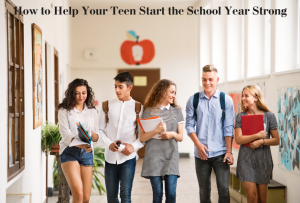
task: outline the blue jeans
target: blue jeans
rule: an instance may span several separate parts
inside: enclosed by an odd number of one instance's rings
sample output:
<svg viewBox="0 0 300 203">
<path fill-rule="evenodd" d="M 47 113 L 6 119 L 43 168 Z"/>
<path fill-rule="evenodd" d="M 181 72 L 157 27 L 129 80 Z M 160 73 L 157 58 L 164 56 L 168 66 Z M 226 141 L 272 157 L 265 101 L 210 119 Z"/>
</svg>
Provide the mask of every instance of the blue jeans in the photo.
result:
<svg viewBox="0 0 300 203">
<path fill-rule="evenodd" d="M 210 199 L 211 189 L 211 175 L 212 169 L 214 170 L 216 177 L 219 199 L 218 203 L 230 203 L 229 185 L 230 167 L 227 163 L 223 161 L 225 154 L 216 157 L 208 158 L 208 160 L 202 160 L 199 158 L 195 158 L 195 164 L 197 177 L 199 186 L 200 200 L 201 203 L 211 203 L 211 197 Z"/>
<path fill-rule="evenodd" d="M 166 203 L 175 203 L 176 201 L 176 192 L 177 180 L 178 176 L 176 175 L 166 175 L 164 176 L 165 184 L 165 189 L 166 199 Z M 152 186 L 153 194 L 153 203 L 162 203 L 163 193 L 163 181 L 161 176 L 152 176 L 151 175 L 150 180 Z"/>
<path fill-rule="evenodd" d="M 107 195 L 107 199 L 108 203 L 119 203 L 118 194 L 119 186 L 119 182 L 120 184 L 120 194 L 121 202 L 124 203 L 131 203 L 131 197 L 132 185 L 134 177 L 136 165 L 136 158 L 133 158 L 121 164 L 111 164 L 107 162 L 105 162 L 105 180 Z"/>
<path fill-rule="evenodd" d="M 85 150 L 74 146 L 75 147 L 70 147 L 68 146 L 62 153 L 60 156 L 61 160 L 61 163 L 63 163 L 71 161 L 79 161 L 77 162 L 81 165 L 88 166 L 93 166 L 93 152 L 86 153 L 86 151 Z"/>
</svg>

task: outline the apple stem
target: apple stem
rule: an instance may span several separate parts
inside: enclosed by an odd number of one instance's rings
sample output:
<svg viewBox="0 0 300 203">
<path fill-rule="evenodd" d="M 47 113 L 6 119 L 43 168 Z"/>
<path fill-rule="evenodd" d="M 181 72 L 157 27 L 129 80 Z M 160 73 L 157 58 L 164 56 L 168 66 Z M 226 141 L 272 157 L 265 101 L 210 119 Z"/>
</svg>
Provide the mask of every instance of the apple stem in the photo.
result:
<svg viewBox="0 0 300 203">
<path fill-rule="evenodd" d="M 137 43 L 138 43 L 139 36 L 137 36 L 136 44 Z"/>
</svg>

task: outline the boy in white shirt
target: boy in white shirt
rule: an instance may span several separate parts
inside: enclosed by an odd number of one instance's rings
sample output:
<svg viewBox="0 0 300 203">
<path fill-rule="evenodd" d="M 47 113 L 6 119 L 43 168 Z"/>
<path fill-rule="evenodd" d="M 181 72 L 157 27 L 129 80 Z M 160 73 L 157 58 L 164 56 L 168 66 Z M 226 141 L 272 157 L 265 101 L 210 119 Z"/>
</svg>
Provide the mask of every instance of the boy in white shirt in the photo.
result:
<svg viewBox="0 0 300 203">
<path fill-rule="evenodd" d="M 132 181 L 133 182 L 136 164 L 136 158 L 138 149 L 142 148 L 144 146 L 136 136 L 136 120 L 137 116 L 136 109 L 136 101 L 131 98 L 130 93 L 133 87 L 133 78 L 129 72 L 121 72 L 115 78 L 115 90 L 117 98 L 108 101 L 108 103 L 102 105 L 107 105 L 107 110 L 103 110 L 104 108 L 100 111 L 100 140 L 105 144 L 105 181 L 107 193 L 107 199 L 108 203 L 119 203 L 118 197 L 119 183 L 120 181 L 120 192 L 121 202 L 124 203 L 131 202 Z M 121 152 L 117 149 L 119 148 L 117 144 L 119 140 L 125 147 Z M 139 117 L 141 117 L 142 113 L 142 106 L 139 113 Z"/>
</svg>

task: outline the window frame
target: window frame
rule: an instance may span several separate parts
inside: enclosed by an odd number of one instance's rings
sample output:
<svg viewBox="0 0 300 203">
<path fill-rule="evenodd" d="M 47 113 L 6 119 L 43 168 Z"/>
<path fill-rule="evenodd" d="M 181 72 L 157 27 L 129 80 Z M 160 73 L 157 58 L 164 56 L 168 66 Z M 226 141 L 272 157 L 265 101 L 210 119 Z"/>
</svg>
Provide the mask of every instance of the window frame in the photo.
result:
<svg viewBox="0 0 300 203">
<path fill-rule="evenodd" d="M 25 102 L 24 91 L 24 28 L 23 15 L 18 13 L 19 14 L 14 14 L 14 8 L 16 5 L 10 0 L 6 0 L 5 3 L 6 34 L 7 46 L 7 122 L 7 182 L 8 182 L 22 172 L 25 168 L 25 146 L 24 142 L 25 136 L 25 111 L 24 104 Z M 17 141 L 15 140 L 16 136 L 16 118 L 18 118 L 17 129 Z M 10 146 L 11 146 L 12 163 L 10 167 Z M 12 24 L 12 32 L 10 32 L 9 23 L 10 19 Z M 11 119 L 12 117 L 11 128 L 11 140 L 10 137 L 10 132 L 9 128 Z M 10 45 L 9 37 L 12 37 Z M 9 99 L 11 95 L 11 104 Z M 12 70 L 10 75 L 10 69 Z M 17 100 L 18 96 L 20 100 Z M 17 147 L 17 153 L 15 152 Z M 12 144 L 10 145 L 10 140 Z"/>
</svg>

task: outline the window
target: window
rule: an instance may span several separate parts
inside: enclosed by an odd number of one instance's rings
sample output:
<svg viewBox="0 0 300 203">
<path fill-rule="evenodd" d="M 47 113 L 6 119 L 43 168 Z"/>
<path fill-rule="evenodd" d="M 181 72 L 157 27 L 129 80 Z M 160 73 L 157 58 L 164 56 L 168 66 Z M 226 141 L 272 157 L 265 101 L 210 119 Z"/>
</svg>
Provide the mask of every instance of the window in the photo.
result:
<svg viewBox="0 0 300 203">
<path fill-rule="evenodd" d="M 199 43 L 200 55 L 199 57 L 200 61 L 200 66 L 199 77 L 200 75 L 199 85 L 202 86 L 202 79 L 201 81 L 202 73 L 202 68 L 206 65 L 208 65 L 212 63 L 211 58 L 212 49 L 211 46 L 211 40 L 212 40 L 211 36 L 211 32 L 212 28 L 211 27 L 212 25 L 211 20 L 211 16 L 209 15 L 202 15 L 200 18 L 200 28 L 199 32 L 200 38 L 200 45 Z M 208 4 L 204 6 L 203 9 L 208 10 L 206 9 L 211 9 L 211 7 L 210 3 L 206 3 Z"/>
<path fill-rule="evenodd" d="M 276 7 L 282 9 L 287 8 L 287 17 L 275 16 L 275 43 L 276 41 L 275 48 L 276 46 L 275 53 L 275 72 L 281 72 L 286 71 L 293 70 L 297 68 L 297 62 L 299 54 L 297 53 L 299 44 L 297 44 L 299 35 L 298 34 L 299 20 L 298 16 L 299 10 L 298 11 L 299 5 L 299 1 L 276 1 Z"/>
<path fill-rule="evenodd" d="M 243 73 L 244 67 L 244 45 L 244 16 L 241 16 L 229 15 L 226 17 L 227 21 L 227 52 L 226 50 L 227 58 L 227 81 L 231 81 L 242 80 L 244 76 L 244 71 Z M 231 6 L 235 8 L 244 9 L 244 1 L 228 0 L 226 6 L 230 7 Z"/>
<path fill-rule="evenodd" d="M 14 16 L 14 9 L 15 5 L 9 0 L 6 0 L 5 5 L 6 9 L 7 41 L 7 48 L 8 90 L 8 150 L 8 158 L 7 167 L 8 171 L 7 176 L 9 181 L 18 174 L 25 168 L 24 140 L 24 119 L 25 115 L 24 108 L 24 43 L 24 33 L 23 16 L 18 14 Z"/>
<path fill-rule="evenodd" d="M 263 15 L 254 15 L 250 14 L 250 15 L 245 16 L 245 23 L 246 29 L 245 36 L 246 34 L 245 41 L 246 60 L 247 68 L 247 77 L 253 77 L 265 75 L 270 73 L 269 67 L 265 66 L 269 64 L 269 58 L 266 62 L 266 58 L 270 56 L 269 55 L 270 51 L 265 49 L 271 49 L 265 46 L 270 44 L 266 42 L 266 35 L 269 33 L 265 31 L 270 28 L 266 24 L 267 17 Z M 245 1 L 245 9 L 252 9 L 254 6 L 263 8 L 268 4 L 264 1 L 258 0 L 253 0 L 249 1 Z M 270 36 L 268 36 L 267 40 L 269 40 Z"/>
<path fill-rule="evenodd" d="M 211 43 L 212 51 L 212 64 L 217 68 L 218 72 L 219 82 L 222 83 L 226 81 L 226 53 L 226 36 L 224 33 L 226 23 L 226 19 L 224 16 L 220 15 L 212 15 L 211 18 L 212 29 L 211 34 L 212 39 Z M 218 8 L 218 6 L 224 7 L 226 2 L 222 2 L 218 1 L 219 2 L 213 2 L 212 7 L 212 9 Z"/>
</svg>

